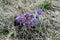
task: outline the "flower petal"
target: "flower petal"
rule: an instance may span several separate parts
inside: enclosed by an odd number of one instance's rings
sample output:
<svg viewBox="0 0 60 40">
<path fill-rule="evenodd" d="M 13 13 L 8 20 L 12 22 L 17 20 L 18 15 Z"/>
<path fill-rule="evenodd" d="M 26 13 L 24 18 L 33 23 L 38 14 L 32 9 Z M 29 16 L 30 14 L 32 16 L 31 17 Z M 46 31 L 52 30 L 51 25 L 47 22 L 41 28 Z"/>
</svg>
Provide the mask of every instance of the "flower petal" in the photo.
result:
<svg viewBox="0 0 60 40">
<path fill-rule="evenodd" d="M 43 14 L 43 10 L 39 8 L 37 11 L 37 12 L 39 15 Z"/>
<path fill-rule="evenodd" d="M 18 16 L 16 18 L 17 22 L 20 22 L 21 18 L 22 17 Z"/>
</svg>

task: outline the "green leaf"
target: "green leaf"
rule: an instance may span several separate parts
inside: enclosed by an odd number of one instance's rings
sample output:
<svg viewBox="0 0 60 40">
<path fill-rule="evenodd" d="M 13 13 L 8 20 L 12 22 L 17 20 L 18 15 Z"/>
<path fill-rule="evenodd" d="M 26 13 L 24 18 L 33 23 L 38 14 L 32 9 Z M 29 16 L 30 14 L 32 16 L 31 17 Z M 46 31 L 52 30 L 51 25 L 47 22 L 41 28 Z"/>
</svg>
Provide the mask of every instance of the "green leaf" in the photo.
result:
<svg viewBox="0 0 60 40">
<path fill-rule="evenodd" d="M 6 36 L 7 34 L 8 36 L 9 32 L 7 29 L 3 29 L 2 34 Z"/>
<path fill-rule="evenodd" d="M 41 8 L 44 10 L 44 11 L 52 9 L 51 8 L 51 3 L 48 1 L 44 1 L 44 2 L 36 7 Z"/>
<path fill-rule="evenodd" d="M 52 40 L 56 40 L 55 33 L 53 31 L 52 36 Z"/>
</svg>

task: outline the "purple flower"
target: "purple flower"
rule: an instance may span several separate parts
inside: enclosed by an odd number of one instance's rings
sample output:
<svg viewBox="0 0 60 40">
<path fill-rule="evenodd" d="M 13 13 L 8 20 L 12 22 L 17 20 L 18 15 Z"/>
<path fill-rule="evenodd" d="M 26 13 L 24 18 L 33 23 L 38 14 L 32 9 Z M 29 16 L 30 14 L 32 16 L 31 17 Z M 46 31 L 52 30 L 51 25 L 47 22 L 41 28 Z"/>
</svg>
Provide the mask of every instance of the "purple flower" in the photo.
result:
<svg viewBox="0 0 60 40">
<path fill-rule="evenodd" d="M 36 25 L 38 23 L 38 19 L 34 18 L 31 20 L 33 23 L 33 25 Z"/>
<path fill-rule="evenodd" d="M 24 16 L 27 20 L 30 16 L 29 14 L 24 14 Z"/>
<path fill-rule="evenodd" d="M 34 15 L 32 14 L 29 15 L 31 16 L 29 17 L 34 18 Z"/>
<path fill-rule="evenodd" d="M 34 25 L 38 23 L 38 20 L 34 18 L 30 20 L 27 20 L 23 25 L 27 27 L 28 28 L 32 28 L 30 27 L 36 26 Z"/>
<path fill-rule="evenodd" d="M 27 26 L 25 27 L 30 28 L 34 26 L 32 21 L 30 20 L 29 22 L 29 20 L 22 25 Z"/>
<path fill-rule="evenodd" d="M 18 16 L 19 17 L 16 17 L 17 22 L 19 22 L 21 24 L 27 21 L 26 20 L 26 19 L 22 17 Z"/>
<path fill-rule="evenodd" d="M 16 17 L 17 22 L 20 22 L 21 19 L 23 19 L 19 16 Z"/>
<path fill-rule="evenodd" d="M 37 12 L 39 15 L 43 14 L 43 10 L 39 8 L 37 11 Z"/>
<path fill-rule="evenodd" d="M 34 25 L 38 23 L 38 19 L 34 18 L 34 15 L 32 14 L 24 14 L 23 17 L 17 16 L 16 19 L 18 23 L 20 23 L 21 26 L 22 24 L 28 28 L 30 28 L 34 26 L 36 26 Z"/>
<path fill-rule="evenodd" d="M 24 16 L 27 20 L 28 19 L 34 18 L 34 15 L 32 14 L 24 14 Z"/>
<path fill-rule="evenodd" d="M 26 21 L 25 17 L 24 19 L 23 17 L 20 21 L 20 23 L 25 23 Z"/>
</svg>

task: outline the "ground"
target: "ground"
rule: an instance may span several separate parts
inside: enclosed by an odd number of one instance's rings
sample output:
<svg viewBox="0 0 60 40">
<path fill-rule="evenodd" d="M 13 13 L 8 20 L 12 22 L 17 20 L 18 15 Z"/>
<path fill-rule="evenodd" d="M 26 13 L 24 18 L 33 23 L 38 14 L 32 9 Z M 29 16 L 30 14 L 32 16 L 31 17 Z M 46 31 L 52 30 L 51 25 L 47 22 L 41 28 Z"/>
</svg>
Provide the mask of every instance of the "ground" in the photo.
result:
<svg viewBox="0 0 60 40">
<path fill-rule="evenodd" d="M 0 0 L 0 40 L 60 40 L 60 0 Z M 38 6 L 44 3 L 44 1 L 49 1 L 52 4 L 50 5 L 51 9 L 46 10 L 46 8 L 43 8 L 44 9 L 44 14 L 40 16 L 39 16 L 40 23 L 43 23 L 45 25 L 42 27 L 42 26 L 41 27 L 38 27 L 37 25 L 36 29 L 33 30 L 27 30 L 27 29 L 25 30 L 25 28 L 22 28 L 22 29 L 18 29 L 18 27 L 17 26 L 14 26 L 14 20 L 15 20 L 14 18 L 15 16 L 20 16 L 20 15 L 23 15 L 24 13 L 31 13 L 36 15 L 36 11 L 40 6 Z M 23 35 L 22 39 L 21 39 L 21 35 Z M 39 24 L 39 25 L 42 25 L 42 24 Z M 25 35 L 25 38 L 24 38 Z M 36 30 L 34 31 L 34 30 Z M 36 36 L 36 35 L 38 35 Z M 43 28 L 43 29 L 42 28 Z M 42 29 L 42 30 L 41 30 Z M 19 31 L 19 32 L 18 32 Z M 36 32 L 36 33 L 35 32 Z M 30 39 L 29 39 L 30 38 Z M 36 39 L 37 38 L 37 39 Z"/>
</svg>

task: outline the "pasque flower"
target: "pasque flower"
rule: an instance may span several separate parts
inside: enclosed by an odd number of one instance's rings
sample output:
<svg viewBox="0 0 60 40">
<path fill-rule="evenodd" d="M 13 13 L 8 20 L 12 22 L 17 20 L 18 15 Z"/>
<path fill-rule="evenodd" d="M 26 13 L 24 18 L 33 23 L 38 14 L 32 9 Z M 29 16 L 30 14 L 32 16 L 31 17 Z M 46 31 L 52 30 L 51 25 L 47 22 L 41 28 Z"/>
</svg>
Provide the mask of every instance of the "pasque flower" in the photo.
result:
<svg viewBox="0 0 60 40">
<path fill-rule="evenodd" d="M 27 21 L 26 20 L 26 19 L 22 17 L 18 16 L 16 18 L 17 22 L 19 22 L 21 24 Z"/>
<path fill-rule="evenodd" d="M 34 16 L 33 14 L 27 14 L 29 13 L 23 15 L 26 19 L 30 19 L 35 17 Z"/>
<path fill-rule="evenodd" d="M 28 28 L 30 28 L 34 26 L 38 23 L 38 20 L 36 18 L 32 18 L 34 19 L 28 20 L 24 23 L 24 27 L 25 26 Z"/>
<path fill-rule="evenodd" d="M 36 24 L 37 24 L 38 21 L 37 18 L 35 18 L 33 14 L 24 14 L 23 17 L 17 16 L 16 19 L 18 23 L 19 21 L 20 25 L 22 24 L 28 28 L 30 28 L 34 26 Z"/>
<path fill-rule="evenodd" d="M 27 14 L 22 15 L 27 19 L 31 17 L 29 16 L 31 15 Z"/>
<path fill-rule="evenodd" d="M 34 25 L 38 23 L 38 19 L 34 18 L 33 17 L 32 21 Z"/>
<path fill-rule="evenodd" d="M 31 16 L 29 17 L 34 18 L 34 15 L 32 14 L 29 15 Z"/>
<path fill-rule="evenodd" d="M 22 18 L 19 16 L 17 16 L 16 19 L 17 23 L 18 21 L 19 23 Z"/>
<path fill-rule="evenodd" d="M 43 14 L 43 11 L 40 7 L 38 10 L 37 8 L 37 12 L 39 15 Z"/>
<path fill-rule="evenodd" d="M 24 24 L 22 24 L 28 28 L 31 28 L 33 25 L 32 21 L 31 20 L 26 22 Z"/>
</svg>

